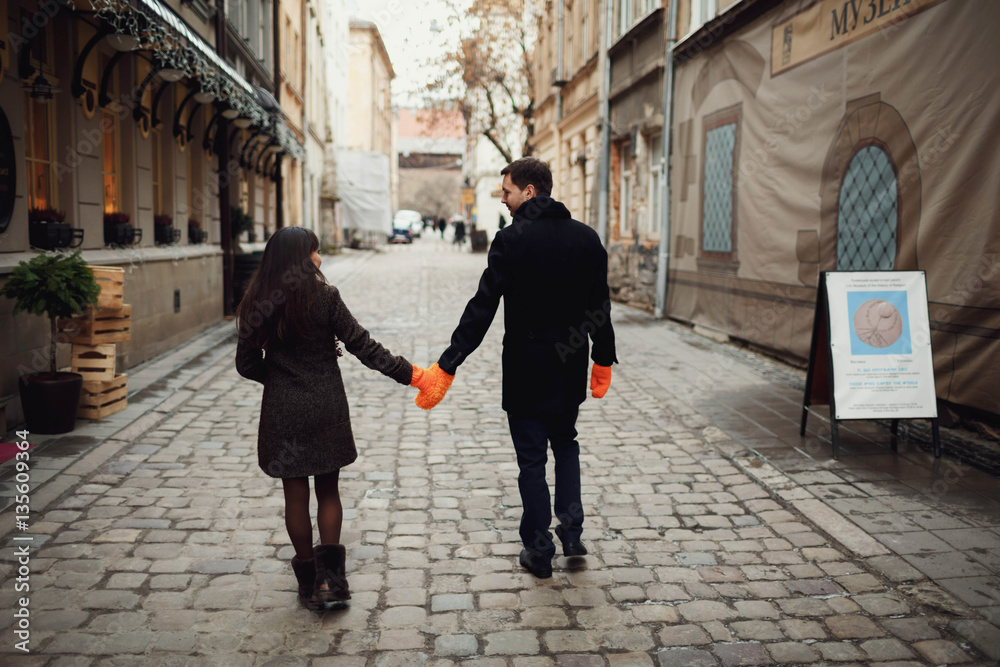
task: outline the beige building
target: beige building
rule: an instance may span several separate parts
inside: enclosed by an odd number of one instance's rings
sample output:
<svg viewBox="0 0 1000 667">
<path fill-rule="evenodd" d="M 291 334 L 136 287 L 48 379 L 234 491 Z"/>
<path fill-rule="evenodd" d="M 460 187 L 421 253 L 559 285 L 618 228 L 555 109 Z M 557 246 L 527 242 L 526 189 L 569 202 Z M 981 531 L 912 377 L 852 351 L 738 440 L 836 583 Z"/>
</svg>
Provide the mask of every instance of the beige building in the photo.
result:
<svg viewBox="0 0 1000 667">
<path fill-rule="evenodd" d="M 392 157 L 394 153 L 394 115 L 391 102 L 391 83 L 395 75 L 390 59 L 376 25 L 370 22 L 352 19 L 350 23 L 350 53 L 348 115 L 347 149 L 357 151 L 376 151 Z"/>
<path fill-rule="evenodd" d="M 601 83 L 598 65 L 601 2 L 597 0 L 581 0 L 571 3 L 545 2 L 545 11 L 539 18 L 538 37 L 533 64 L 536 102 L 534 143 L 535 155 L 549 164 L 553 174 L 553 196 L 563 202 L 575 218 L 588 224 L 595 224 L 596 206 L 593 194 L 599 163 L 598 92 Z"/>
<path fill-rule="evenodd" d="M 371 244 L 385 241 L 391 229 L 391 216 L 396 207 L 397 166 L 395 156 L 395 115 L 391 103 L 391 84 L 395 74 L 377 26 L 369 21 L 351 19 L 349 25 L 350 44 L 349 55 L 346 147 L 338 155 L 338 185 L 344 232 L 350 238 L 350 242 Z"/>
</svg>

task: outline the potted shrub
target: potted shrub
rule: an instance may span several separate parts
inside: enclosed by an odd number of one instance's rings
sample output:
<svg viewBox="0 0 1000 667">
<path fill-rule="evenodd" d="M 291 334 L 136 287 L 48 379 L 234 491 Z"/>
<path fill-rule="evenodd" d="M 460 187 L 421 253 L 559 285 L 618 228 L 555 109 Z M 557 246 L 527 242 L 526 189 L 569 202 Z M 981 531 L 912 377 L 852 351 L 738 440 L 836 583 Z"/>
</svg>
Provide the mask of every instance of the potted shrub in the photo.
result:
<svg viewBox="0 0 1000 667">
<path fill-rule="evenodd" d="M 194 244 L 199 244 L 205 242 L 207 234 L 202 228 L 202 226 L 199 220 L 192 218 L 188 220 L 188 231 L 189 243 Z"/>
<path fill-rule="evenodd" d="M 56 360 L 57 342 L 57 318 L 67 318 L 79 315 L 89 306 L 97 303 L 100 287 L 78 251 L 71 255 L 61 254 L 42 254 L 18 264 L 10 275 L 0 294 L 15 300 L 13 311 L 47 316 L 50 320 L 49 371 L 45 372 L 27 373 L 19 376 L 19 390 L 28 430 L 37 433 L 64 433 L 74 429 L 82 387 L 82 376 L 76 373 L 58 372 Z"/>
<path fill-rule="evenodd" d="M 65 222 L 65 213 L 49 208 L 35 208 L 29 210 L 28 218 L 29 222 L 29 243 L 32 247 L 47 250 L 64 247 L 79 247 L 83 241 L 84 229 L 73 229 L 71 225 Z"/>
<path fill-rule="evenodd" d="M 241 206 L 235 206 L 231 208 L 231 231 L 233 239 L 237 239 L 244 231 L 248 233 L 248 242 L 255 242 L 254 223 L 253 218 L 248 214 L 244 212 Z"/>
<path fill-rule="evenodd" d="M 172 224 L 172 217 L 164 215 L 156 215 L 154 218 L 154 241 L 156 245 L 170 245 L 176 243 L 180 238 L 180 229 L 175 229 Z"/>
<path fill-rule="evenodd" d="M 129 214 L 120 212 L 104 213 L 104 239 L 105 245 L 112 246 L 128 246 L 140 241 L 142 236 L 142 230 L 134 228 L 131 224 Z"/>
</svg>

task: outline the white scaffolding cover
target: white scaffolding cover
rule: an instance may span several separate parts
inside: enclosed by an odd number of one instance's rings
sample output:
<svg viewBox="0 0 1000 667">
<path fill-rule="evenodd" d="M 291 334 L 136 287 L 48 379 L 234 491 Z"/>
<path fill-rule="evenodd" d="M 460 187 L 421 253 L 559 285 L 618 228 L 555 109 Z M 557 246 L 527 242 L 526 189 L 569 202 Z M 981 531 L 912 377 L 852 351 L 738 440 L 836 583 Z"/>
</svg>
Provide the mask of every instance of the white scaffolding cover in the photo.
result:
<svg viewBox="0 0 1000 667">
<path fill-rule="evenodd" d="M 390 164 L 389 157 L 382 152 L 352 151 L 340 151 L 338 155 L 337 178 L 337 189 L 341 199 L 343 228 L 350 229 L 390 233 L 392 221 Z"/>
</svg>

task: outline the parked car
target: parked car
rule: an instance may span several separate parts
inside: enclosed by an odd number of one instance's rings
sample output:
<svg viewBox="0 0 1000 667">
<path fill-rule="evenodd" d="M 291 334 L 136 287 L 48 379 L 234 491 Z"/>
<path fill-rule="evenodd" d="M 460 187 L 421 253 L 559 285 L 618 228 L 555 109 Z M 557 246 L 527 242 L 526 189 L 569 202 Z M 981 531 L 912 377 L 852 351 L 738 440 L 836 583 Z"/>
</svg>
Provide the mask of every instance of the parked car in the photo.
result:
<svg viewBox="0 0 1000 667">
<path fill-rule="evenodd" d="M 393 224 L 393 229 L 405 229 L 409 230 L 411 239 L 415 237 L 420 238 L 423 227 L 423 223 L 421 214 L 414 210 L 402 209 L 397 211 L 394 217 Z"/>
<path fill-rule="evenodd" d="M 396 227 L 394 222 L 394 226 L 388 240 L 392 244 L 397 244 L 401 243 L 406 244 L 412 243 L 412 233 L 409 228 L 402 228 Z"/>
</svg>

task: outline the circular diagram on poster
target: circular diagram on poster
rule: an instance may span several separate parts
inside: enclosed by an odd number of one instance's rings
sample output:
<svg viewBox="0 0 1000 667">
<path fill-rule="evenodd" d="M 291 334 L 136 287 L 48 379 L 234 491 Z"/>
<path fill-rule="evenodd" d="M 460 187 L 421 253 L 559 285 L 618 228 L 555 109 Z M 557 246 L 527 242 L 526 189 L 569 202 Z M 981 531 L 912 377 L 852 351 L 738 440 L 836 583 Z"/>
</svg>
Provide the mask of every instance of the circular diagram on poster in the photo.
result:
<svg viewBox="0 0 1000 667">
<path fill-rule="evenodd" d="M 902 317 L 899 311 L 893 304 L 881 299 L 871 299 L 861 304 L 855 312 L 853 320 L 854 332 L 863 343 L 876 348 L 883 348 L 888 347 L 897 341 L 902 333 L 903 327 Z"/>
</svg>

